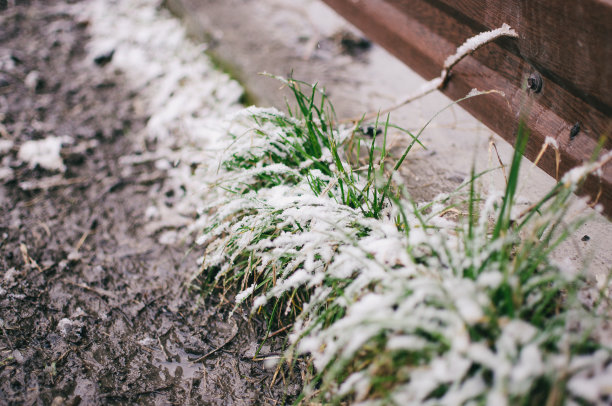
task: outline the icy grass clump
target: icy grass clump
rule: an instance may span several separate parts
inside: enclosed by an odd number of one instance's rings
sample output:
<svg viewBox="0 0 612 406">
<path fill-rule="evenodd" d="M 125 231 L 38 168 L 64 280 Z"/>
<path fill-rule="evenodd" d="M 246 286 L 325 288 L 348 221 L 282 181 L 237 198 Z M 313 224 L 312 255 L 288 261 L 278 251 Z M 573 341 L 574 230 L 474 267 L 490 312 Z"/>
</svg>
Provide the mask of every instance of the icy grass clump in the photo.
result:
<svg viewBox="0 0 612 406">
<path fill-rule="evenodd" d="M 375 216 L 367 209 L 369 174 L 350 172 L 356 189 L 364 191 L 359 205 L 346 205 L 347 181 L 338 168 L 350 168 L 348 161 L 336 162 L 338 132 L 308 118 L 290 117 L 273 110 L 248 109 L 236 115 L 228 128 L 227 145 L 213 181 L 215 200 L 201 211 L 200 224 L 206 229 L 199 241 L 206 249 L 201 269 L 214 286 L 239 286 L 238 304 L 253 299 L 253 311 L 263 309 L 271 324 L 278 319 L 295 319 L 289 354 L 310 354 L 315 371 L 304 396 L 317 396 L 326 401 L 348 401 L 367 404 L 463 404 L 471 401 L 495 404 L 513 404 L 536 398 L 572 401 L 597 401 L 605 398 L 610 390 L 602 376 L 609 374 L 610 352 L 601 350 L 590 336 L 598 318 L 577 304 L 575 294 L 582 281 L 578 272 L 562 272 L 547 256 L 574 224 L 561 227 L 567 198 L 587 171 L 566 178 L 538 204 L 539 214 L 532 212 L 509 221 L 516 178 L 505 193 L 481 199 L 469 183 L 459 192 L 438 197 L 433 203 L 417 205 L 401 194 L 387 201 Z M 448 207 L 459 207 L 465 213 L 462 220 L 453 220 L 446 213 Z M 309 133 L 321 136 L 315 157 Z M 326 127 L 314 133 L 308 126 Z"/>
</svg>

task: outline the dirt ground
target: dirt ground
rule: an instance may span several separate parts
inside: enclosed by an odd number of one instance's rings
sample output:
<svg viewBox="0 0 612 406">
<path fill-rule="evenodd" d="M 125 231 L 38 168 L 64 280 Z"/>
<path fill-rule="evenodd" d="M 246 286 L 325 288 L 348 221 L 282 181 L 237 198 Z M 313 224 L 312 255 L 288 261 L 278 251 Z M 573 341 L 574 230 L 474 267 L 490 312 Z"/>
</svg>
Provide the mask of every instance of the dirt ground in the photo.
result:
<svg viewBox="0 0 612 406">
<path fill-rule="evenodd" d="M 262 322 L 237 311 L 228 321 L 229 302 L 200 301 L 198 295 L 185 289 L 186 276 L 193 271 L 196 256 L 188 244 L 162 245 L 144 230 L 145 212 L 152 191 L 163 185 L 165 175 L 150 164 L 120 165 L 119 157 L 140 152 L 130 138 L 148 120 L 135 106 L 139 96 L 124 90 L 122 73 L 103 70 L 104 58 L 90 59 L 85 52 L 88 22 L 75 19 L 60 0 L 31 1 L 0 2 L 0 139 L 12 141 L 12 148 L 0 152 L 0 404 L 212 404 L 278 404 L 300 390 L 299 378 L 286 379 L 252 358 L 265 329 Z M 19 147 L 26 141 L 69 135 L 61 151 L 65 172 L 50 171 L 37 166 L 33 168 L 17 158 Z M 274 355 L 282 345 L 278 336 L 263 346 L 259 356 Z M 174 204 L 172 195 L 165 197 L 167 206 Z"/>
</svg>

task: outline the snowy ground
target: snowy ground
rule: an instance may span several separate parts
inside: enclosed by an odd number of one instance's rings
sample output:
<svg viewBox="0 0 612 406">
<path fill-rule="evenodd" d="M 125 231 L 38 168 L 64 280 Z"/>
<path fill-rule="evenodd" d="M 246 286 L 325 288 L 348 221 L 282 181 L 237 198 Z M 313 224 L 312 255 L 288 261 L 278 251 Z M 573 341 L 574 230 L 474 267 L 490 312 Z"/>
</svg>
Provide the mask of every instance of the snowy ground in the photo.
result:
<svg viewBox="0 0 612 406">
<path fill-rule="evenodd" d="M 112 161 L 112 170 L 102 166 L 78 168 L 65 152 L 99 148 L 95 130 L 89 138 L 49 121 L 45 130 L 16 136 L 14 122 L 7 126 L 9 134 L 0 146 L 3 159 L 3 209 L 12 198 L 22 202 L 19 224 L 14 211 L 2 213 L 12 220 L 3 242 L 15 259 L 5 259 L 1 296 L 6 310 L 11 300 L 28 300 L 28 292 L 20 292 L 18 282 L 37 271 L 39 296 L 50 279 L 62 281 L 47 301 L 65 300 L 50 317 L 42 309 L 38 317 L 51 319 L 39 339 L 51 343 L 52 352 L 35 366 L 33 344 L 19 332 L 19 321 L 3 314 L 3 347 L 8 386 L 1 393 L 8 399 L 18 399 L 19 387 L 38 387 L 33 397 L 95 400 L 89 393 L 129 401 L 210 401 L 243 403 L 278 400 L 287 387 L 261 388 L 274 381 L 261 363 L 247 361 L 256 343 L 257 329 L 237 317 L 226 321 L 227 314 L 207 308 L 198 310 L 181 286 L 194 272 L 198 247 L 184 259 L 180 253 L 206 225 L 206 215 L 195 221 L 198 210 L 210 204 L 219 192 L 209 183 L 219 175 L 219 159 L 234 149 L 227 142 L 228 130 L 240 128 L 242 87 L 215 68 L 202 51 L 211 44 L 190 43 L 178 21 L 154 2 L 144 0 L 108 2 L 100 0 L 46 8 L 39 15 L 26 8 L 11 11 L 54 20 L 65 7 L 73 17 L 58 25 L 52 34 L 69 36 L 70 30 L 87 28 L 91 40 L 79 39 L 81 54 L 73 69 L 84 72 L 79 84 L 84 87 L 95 69 L 103 73 L 95 89 L 119 88 L 125 93 L 106 99 L 106 108 L 124 97 L 130 100 L 128 111 L 111 138 L 126 134 L 122 142 L 115 145 L 99 161 Z M 111 194 L 98 221 L 95 204 L 74 221 L 80 225 L 68 238 L 74 247 L 46 255 L 41 232 L 50 235 L 65 226 L 63 217 L 39 229 L 36 249 L 29 248 L 23 229 L 37 223 L 25 221 L 33 212 L 43 225 L 50 211 L 28 212 L 30 203 L 39 199 L 54 199 L 51 189 L 77 183 L 80 175 L 90 177 L 83 200 Z M 319 2 L 305 1 L 306 7 L 268 1 L 253 17 L 255 22 L 274 6 L 286 16 L 273 30 L 282 33 L 292 30 L 291 19 L 301 15 L 305 30 L 317 30 L 319 36 L 298 40 L 300 60 L 328 56 L 327 78 L 334 65 L 333 30 L 327 36 L 317 20 L 302 17 L 323 6 Z M 341 62 L 350 71 L 354 63 L 364 63 L 370 76 L 337 80 L 345 85 L 331 92 L 354 98 L 347 89 L 356 87 L 363 98 L 365 82 L 368 108 L 377 107 L 374 97 L 377 77 L 393 88 L 393 80 L 376 67 L 390 62 L 380 49 L 358 56 L 371 59 L 365 63 L 345 54 Z M 430 160 L 442 187 L 451 188 L 462 180 L 470 166 L 454 162 L 442 171 L 445 153 L 457 154 L 457 145 L 448 148 L 434 147 L 441 159 L 422 150 L 405 174 L 418 173 L 415 188 L 431 173 Z M 94 229 L 116 215 L 113 206 L 129 208 L 117 219 L 128 224 L 128 231 L 112 225 L 105 233 L 132 232 L 99 252 L 104 240 L 89 243 L 87 227 Z M 487 132 L 462 118 L 443 118 L 434 132 L 441 135 L 460 122 L 463 132 Z M 114 278 L 103 268 L 112 268 L 113 250 L 119 250 L 123 256 L 139 258 Z M 22 77 L 23 91 L 36 94 L 41 79 L 28 73 Z M 606 236 L 593 230 L 603 223 L 600 218 L 575 237 L 575 241 L 588 232 L 594 245 Z M 608 253 L 594 250 L 594 263 L 608 264 Z M 101 298 L 102 305 L 85 296 L 68 299 L 74 290 Z M 71 369 L 85 366 L 91 370 L 71 381 Z M 446 145 L 442 135 L 431 136 L 428 145 Z M 326 38 L 330 49 L 321 49 L 310 38 Z M 417 116 L 421 123 L 431 113 L 420 105 Z M 188 361 L 207 354 L 214 355 L 201 364 Z M 119 312 L 119 324 L 101 316 Z M 95 68 L 92 61 L 105 56 L 110 60 Z M 121 359 L 122 368 L 113 372 L 112 359 Z M 102 358 L 85 350 L 88 345 L 104 354 Z M 92 179 L 106 171 L 113 172 L 109 179 Z M 102 383 L 94 378 L 99 374 L 113 376 Z M 309 341 L 303 348 L 315 351 L 317 342 Z M 111 337 L 111 349 L 104 347 L 104 335 Z M 47 377 L 36 379 L 26 377 L 31 371 Z M 364 106 L 357 103 L 345 109 L 346 113 Z M 333 341 L 334 332 L 316 339 Z M 158 376 L 142 383 L 143 373 Z M 396 232 L 381 227 L 385 238 Z M 574 254 L 578 263 L 590 254 Z M 133 347 L 123 353 L 118 349 L 128 343 Z M 273 355 L 278 348 L 272 344 L 266 351 Z M 128 127 L 125 122 L 133 116 L 139 117 Z M 291 384 L 289 390 L 294 394 L 300 385 Z M 383 264 L 392 253 L 384 249 Z M 62 211 L 65 203 L 58 202 L 55 211 Z M 15 58 L 0 59 L 8 66 Z M 443 190 L 422 193 L 424 198 Z M 171 252 L 172 264 L 163 262 Z M 108 257 L 110 262 L 97 262 L 100 257 Z M 138 197 L 125 189 L 138 189 Z M 238 325 L 249 334 L 237 333 Z M 377 303 L 365 303 L 365 311 Z M 466 145 L 487 144 L 477 140 Z M 237 14 L 249 11 L 247 4 Z M 440 98 L 430 103 L 440 107 Z M 96 115 L 95 105 L 87 114 Z M 67 269 L 71 279 L 63 281 Z M 297 276 L 291 283 L 303 283 Z M 248 290 L 237 299 L 247 298 Z M 223 34 L 214 40 L 224 42 Z M 117 81 L 109 86 L 109 77 Z"/>
<path fill-rule="evenodd" d="M 160 243 L 188 237 L 189 233 L 221 224 L 213 233 L 204 234 L 198 242 L 205 243 L 204 269 L 220 269 L 218 276 L 224 276 L 242 250 L 253 250 L 258 273 L 269 267 L 281 270 L 275 288 L 255 300 L 254 309 L 300 285 L 314 287 L 314 297 L 298 320 L 292 339 L 305 335 L 299 350 L 313 354 L 315 366 L 322 370 L 333 360 L 351 356 L 383 328 L 392 331 L 388 345 L 396 349 L 413 348 L 415 337 L 401 329 L 402 323 L 427 323 L 431 309 L 424 298 L 433 295 L 451 304 L 448 312 L 436 309 L 449 328 L 438 331 L 452 342 L 450 351 L 434 355 L 433 367 L 426 366 L 415 372 L 415 379 L 393 392 L 397 399 L 424 401 L 430 390 L 449 379 L 454 382 L 443 399 L 448 402 L 484 395 L 490 401 L 524 395 L 535 376 L 552 374 L 566 363 L 564 355 L 540 352 L 539 333 L 528 323 L 516 320 L 505 326 L 493 354 L 479 341 L 470 342 L 465 325 L 478 323 L 484 316 L 484 308 L 490 306 L 486 295 L 504 279 L 497 271 L 486 273 L 487 281 L 474 281 L 445 274 L 445 266 L 437 270 L 421 269 L 406 254 L 405 242 L 415 246 L 426 241 L 435 250 L 442 246 L 437 239 L 445 240 L 457 257 L 450 256 L 448 262 L 461 261 L 461 242 L 454 241 L 452 232 L 441 231 L 441 236 L 413 232 L 408 242 L 393 226 L 394 212 L 386 213 L 380 222 L 372 221 L 309 192 L 305 184 L 278 187 L 246 194 L 244 198 L 232 198 L 261 173 L 290 174 L 291 169 L 283 165 L 257 166 L 243 173 L 221 169 L 221 162 L 265 150 L 268 144 L 279 142 L 283 134 L 264 118 L 278 114 L 271 110 L 251 109 L 240 114 L 237 102 L 243 90 L 225 76 L 210 72 L 210 62 L 202 56 L 202 48 L 185 42 L 170 26 L 152 26 L 150 8 L 134 9 L 127 7 L 125 12 L 92 25 L 94 54 L 115 50 L 113 64 L 125 71 L 149 102 L 147 110 L 151 115 L 142 141 L 156 143 L 157 153 L 146 157 L 169 174 L 167 185 L 181 199 L 169 213 L 159 204 L 146 209 L 151 218 L 164 224 L 166 215 L 187 217 L 200 208 L 200 218 L 185 228 L 185 235 L 171 229 L 160 236 Z M 332 301 L 347 309 L 347 316 L 328 329 L 319 330 L 310 312 Z M 284 224 L 308 224 L 308 232 L 283 234 L 272 241 L 257 241 L 256 236 L 271 224 L 272 218 Z M 356 391 L 358 398 L 367 395 L 369 377 L 356 371 L 337 393 Z M 318 286 L 329 276 L 341 280 L 350 276 L 356 279 L 346 287 L 346 298 L 334 298 L 330 291 Z M 574 392 L 595 400 L 606 391 L 600 378 L 589 391 L 582 388 L 582 374 L 568 383 Z M 485 383 L 486 379 L 475 376 L 458 383 L 473 363 L 486 365 L 494 376 L 494 384 Z M 341 235 L 351 235 L 352 224 L 366 224 L 371 234 L 362 241 L 349 243 Z M 584 360 L 603 377 L 609 376 L 599 353 Z M 267 137 L 260 138 L 250 131 L 256 122 L 249 119 L 256 114 L 263 123 L 260 129 Z M 255 293 L 255 286 L 244 286 L 236 301 L 241 303 Z M 408 292 L 423 292 L 415 295 L 413 307 L 405 307 L 402 298 Z M 441 216 L 430 220 L 445 230 L 453 226 Z M 285 264 L 281 258 L 292 253 L 296 245 L 302 246 L 291 262 Z M 256 213 L 234 223 L 223 219 L 241 218 L 243 211 Z M 440 375 L 437 364 L 457 366 Z M 236 238 L 236 251 L 228 251 L 228 239 Z M 335 255 L 326 247 L 341 246 Z M 418 230 L 418 221 L 414 218 L 410 228 Z M 522 201 L 526 207 L 532 201 L 526 196 Z M 366 290 L 373 284 L 378 287 L 373 293 Z M 136 163 L 141 157 L 123 158 Z M 135 36 L 132 30 L 134 25 L 141 27 Z M 338 194 L 330 183 L 331 194 Z"/>
</svg>

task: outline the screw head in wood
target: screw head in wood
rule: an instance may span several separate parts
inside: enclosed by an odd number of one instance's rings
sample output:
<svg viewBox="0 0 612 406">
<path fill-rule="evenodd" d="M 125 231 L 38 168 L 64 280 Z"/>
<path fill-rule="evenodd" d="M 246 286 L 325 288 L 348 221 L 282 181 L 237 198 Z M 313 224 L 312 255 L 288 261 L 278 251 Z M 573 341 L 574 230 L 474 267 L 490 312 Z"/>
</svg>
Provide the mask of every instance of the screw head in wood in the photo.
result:
<svg viewBox="0 0 612 406">
<path fill-rule="evenodd" d="M 573 140 L 579 133 L 581 129 L 581 127 L 580 122 L 576 122 L 570 131 L 570 140 Z"/>
<path fill-rule="evenodd" d="M 528 89 L 529 89 L 535 93 L 539 93 L 541 91 L 543 84 L 543 80 L 540 74 L 536 72 L 534 72 L 528 77 L 527 81 L 527 85 Z"/>
</svg>

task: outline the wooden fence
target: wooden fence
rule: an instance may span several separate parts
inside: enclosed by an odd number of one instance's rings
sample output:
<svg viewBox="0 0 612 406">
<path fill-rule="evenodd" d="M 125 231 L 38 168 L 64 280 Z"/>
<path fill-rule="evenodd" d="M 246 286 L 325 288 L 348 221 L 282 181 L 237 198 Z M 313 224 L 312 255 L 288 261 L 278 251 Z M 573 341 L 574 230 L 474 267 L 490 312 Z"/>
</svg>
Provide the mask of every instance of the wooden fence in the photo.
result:
<svg viewBox="0 0 612 406">
<path fill-rule="evenodd" d="M 519 38 L 502 38 L 479 49 L 456 65 L 442 92 L 454 99 L 464 96 L 473 88 L 484 90 L 496 89 L 504 92 L 506 97 L 476 97 L 463 103 L 464 108 L 509 142 L 514 142 L 521 111 L 528 111 L 526 123 L 531 135 L 525 154 L 532 161 L 537 157 L 548 137 L 556 141 L 560 160 L 551 145 L 541 157 L 538 165 L 557 179 L 570 169 L 590 158 L 604 136 L 604 152 L 611 149 L 612 110 L 612 0 L 563 1 L 557 0 L 323 0 L 330 6 L 426 79 L 438 77 L 446 58 L 455 53 L 456 47 L 473 35 L 508 24 L 519 33 Z M 603 204 L 605 213 L 612 218 L 612 165 L 606 165 L 598 176 L 590 176 L 580 192 Z"/>
</svg>

